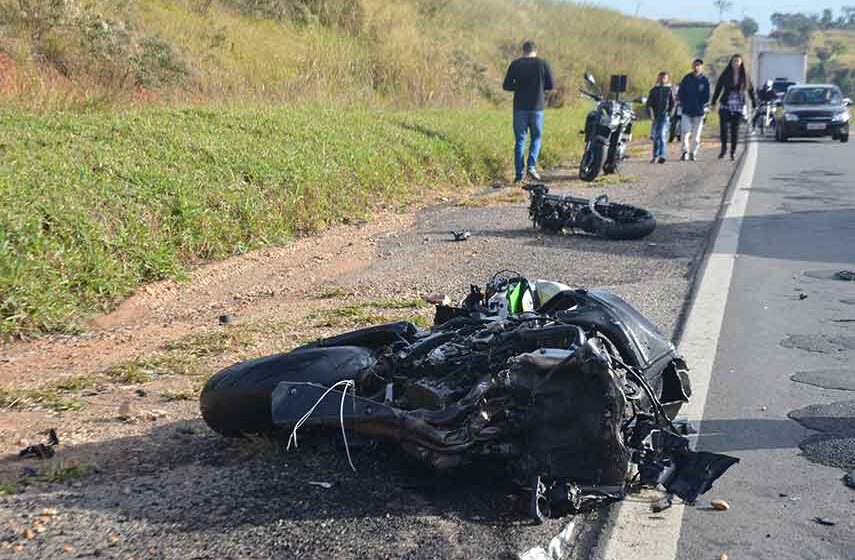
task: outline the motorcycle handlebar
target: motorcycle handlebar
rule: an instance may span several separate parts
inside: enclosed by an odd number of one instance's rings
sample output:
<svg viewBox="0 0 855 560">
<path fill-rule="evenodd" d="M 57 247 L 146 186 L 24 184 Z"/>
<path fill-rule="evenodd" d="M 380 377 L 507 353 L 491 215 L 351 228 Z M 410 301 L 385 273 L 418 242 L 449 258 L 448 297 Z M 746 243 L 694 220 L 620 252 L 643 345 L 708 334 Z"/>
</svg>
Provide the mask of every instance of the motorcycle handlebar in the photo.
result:
<svg viewBox="0 0 855 560">
<path fill-rule="evenodd" d="M 598 102 L 602 101 L 604 99 L 598 95 L 588 91 L 580 88 L 579 92 L 588 97 Z"/>
</svg>

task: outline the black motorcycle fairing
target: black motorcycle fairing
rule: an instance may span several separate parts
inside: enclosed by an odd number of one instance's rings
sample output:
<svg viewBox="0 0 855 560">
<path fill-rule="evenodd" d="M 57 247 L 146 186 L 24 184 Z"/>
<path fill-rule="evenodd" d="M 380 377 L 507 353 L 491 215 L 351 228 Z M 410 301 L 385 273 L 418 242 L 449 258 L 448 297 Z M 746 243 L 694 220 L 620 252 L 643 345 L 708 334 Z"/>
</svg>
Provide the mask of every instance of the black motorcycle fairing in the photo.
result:
<svg viewBox="0 0 855 560">
<path fill-rule="evenodd" d="M 326 338 L 299 348 L 331 347 L 340 346 L 358 346 L 377 350 L 398 341 L 411 342 L 415 340 L 421 332 L 414 324 L 404 321 L 367 327 L 332 337 Z"/>
<path fill-rule="evenodd" d="M 538 313 L 552 315 L 559 321 L 579 325 L 587 329 L 594 329 L 603 333 L 620 349 L 622 357 L 627 363 L 635 367 L 646 368 L 665 357 L 671 358 L 676 357 L 676 350 L 674 346 L 657 327 L 628 303 L 616 295 L 606 291 L 577 289 L 560 292 L 537 310 Z"/>
</svg>

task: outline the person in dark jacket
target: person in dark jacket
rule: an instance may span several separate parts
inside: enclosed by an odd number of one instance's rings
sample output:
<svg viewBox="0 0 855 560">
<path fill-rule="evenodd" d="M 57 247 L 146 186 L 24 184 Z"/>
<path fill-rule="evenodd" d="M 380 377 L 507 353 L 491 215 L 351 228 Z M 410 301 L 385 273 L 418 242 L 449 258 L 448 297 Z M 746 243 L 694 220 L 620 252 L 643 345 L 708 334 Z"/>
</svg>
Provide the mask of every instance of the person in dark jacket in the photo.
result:
<svg viewBox="0 0 855 560">
<path fill-rule="evenodd" d="M 728 142 L 728 135 L 730 138 L 730 150 L 731 160 L 734 160 L 737 147 L 740 124 L 748 116 L 746 93 L 750 98 L 753 110 L 756 106 L 756 100 L 754 90 L 747 72 L 741 55 L 735 54 L 731 58 L 727 67 L 718 78 L 712 101 L 714 107 L 720 98 L 722 103 L 719 110 L 720 122 L 721 148 L 719 159 L 723 159 L 727 152 Z"/>
<path fill-rule="evenodd" d="M 763 111 L 765 106 L 774 103 L 777 99 L 777 94 L 773 87 L 774 83 L 773 80 L 767 80 L 762 87 L 757 89 L 756 96 L 758 106 L 752 121 L 752 134 L 756 129 L 758 124 L 764 117 Z"/>
<path fill-rule="evenodd" d="M 705 115 L 711 95 L 711 90 L 709 81 L 703 73 L 704 63 L 702 59 L 694 59 L 692 66 L 692 71 L 683 78 L 680 84 L 678 92 L 679 100 L 682 111 L 681 130 L 683 144 L 681 159 L 695 161 L 699 150 Z"/>
<path fill-rule="evenodd" d="M 663 71 L 658 74 L 657 83 L 649 92 L 646 107 L 652 121 L 653 152 L 651 163 L 657 162 L 663 165 L 666 161 L 666 154 L 667 136 L 670 120 L 675 108 L 675 100 L 668 72 Z"/>
<path fill-rule="evenodd" d="M 541 141 L 544 118 L 544 109 L 545 91 L 552 90 L 554 86 L 551 70 L 547 62 L 537 56 L 537 47 L 533 41 L 526 41 L 522 46 L 523 56 L 513 61 L 508 68 L 503 85 L 504 90 L 514 92 L 513 125 L 515 140 L 515 183 L 522 182 L 527 170 L 529 176 L 535 180 L 541 179 L 537 169 L 537 162 L 541 146 Z M 527 165 L 525 158 L 525 145 L 527 136 L 531 137 Z"/>
</svg>

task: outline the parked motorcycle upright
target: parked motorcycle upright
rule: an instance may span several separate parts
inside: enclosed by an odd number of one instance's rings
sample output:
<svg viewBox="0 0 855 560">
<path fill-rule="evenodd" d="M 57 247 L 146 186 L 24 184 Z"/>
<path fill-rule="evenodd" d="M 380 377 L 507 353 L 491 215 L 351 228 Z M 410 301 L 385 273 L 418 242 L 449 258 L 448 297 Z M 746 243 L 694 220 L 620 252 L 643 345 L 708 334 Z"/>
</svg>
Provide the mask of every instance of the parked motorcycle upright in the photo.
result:
<svg viewBox="0 0 855 560">
<path fill-rule="evenodd" d="M 632 124 L 637 115 L 628 102 L 621 101 L 620 96 L 626 89 L 626 76 L 613 76 L 611 91 L 614 95 L 614 99 L 606 98 L 593 75 L 586 72 L 585 79 L 597 91 L 580 90 L 581 94 L 598 103 L 596 108 L 587 115 L 584 133 L 585 137 L 585 150 L 580 165 L 579 175 L 582 180 L 593 181 L 601 171 L 605 174 L 617 173 L 620 162 L 626 157 L 626 149 L 632 137 Z M 634 102 L 645 102 L 645 98 L 636 98 Z"/>
</svg>

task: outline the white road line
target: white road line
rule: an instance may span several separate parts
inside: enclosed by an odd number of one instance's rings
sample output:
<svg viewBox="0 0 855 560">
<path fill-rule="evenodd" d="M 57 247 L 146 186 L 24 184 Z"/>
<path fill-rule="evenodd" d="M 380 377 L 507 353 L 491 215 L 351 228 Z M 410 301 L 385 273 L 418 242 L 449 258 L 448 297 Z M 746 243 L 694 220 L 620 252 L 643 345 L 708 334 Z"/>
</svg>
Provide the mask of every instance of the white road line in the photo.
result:
<svg viewBox="0 0 855 560">
<path fill-rule="evenodd" d="M 744 163 L 730 197 L 712 251 L 709 256 L 687 318 L 679 346 L 691 368 L 692 398 L 680 412 L 694 422 L 702 420 L 706 402 L 735 261 L 743 218 L 746 212 L 750 189 L 756 167 L 758 143 L 749 142 Z M 655 519 L 651 519 L 650 502 L 644 499 L 635 499 L 631 497 L 620 504 L 602 556 L 603 560 L 675 560 L 685 506 L 676 504 Z"/>
</svg>

